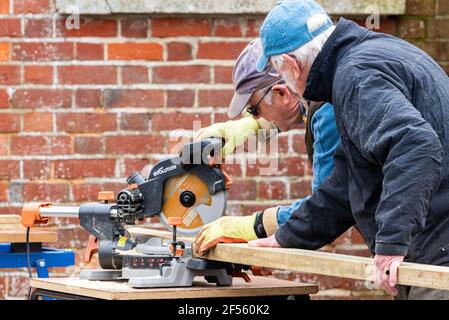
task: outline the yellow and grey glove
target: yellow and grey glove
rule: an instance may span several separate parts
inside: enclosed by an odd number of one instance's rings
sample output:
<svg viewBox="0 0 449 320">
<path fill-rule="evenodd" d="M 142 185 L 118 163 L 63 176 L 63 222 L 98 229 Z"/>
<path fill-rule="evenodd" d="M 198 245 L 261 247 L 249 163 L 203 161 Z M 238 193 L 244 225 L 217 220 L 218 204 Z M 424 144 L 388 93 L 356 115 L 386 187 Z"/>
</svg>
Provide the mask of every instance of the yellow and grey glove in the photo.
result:
<svg viewBox="0 0 449 320">
<path fill-rule="evenodd" d="M 225 140 L 225 144 L 222 149 L 222 153 L 223 157 L 233 153 L 236 149 L 244 144 L 251 135 L 255 135 L 260 128 L 259 122 L 252 117 L 248 116 L 238 120 L 219 123 L 200 129 L 196 134 L 194 139 L 199 140 L 207 138 L 222 138 Z"/>
<path fill-rule="evenodd" d="M 195 241 L 195 251 L 201 255 L 205 253 L 210 249 L 216 246 L 217 243 L 243 243 L 265 237 L 269 236 L 275 232 L 278 227 L 277 220 L 277 208 L 272 208 L 257 212 L 249 216 L 240 217 L 232 216 L 226 216 L 216 220 L 204 226 Z"/>
</svg>

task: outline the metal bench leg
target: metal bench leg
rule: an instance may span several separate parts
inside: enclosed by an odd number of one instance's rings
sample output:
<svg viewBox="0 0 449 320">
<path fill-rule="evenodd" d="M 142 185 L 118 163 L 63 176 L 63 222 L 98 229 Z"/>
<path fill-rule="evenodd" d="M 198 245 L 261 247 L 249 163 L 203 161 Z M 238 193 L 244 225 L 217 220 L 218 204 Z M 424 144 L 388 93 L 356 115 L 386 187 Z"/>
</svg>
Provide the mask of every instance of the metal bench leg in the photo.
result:
<svg viewBox="0 0 449 320">
<path fill-rule="evenodd" d="M 38 276 L 38 278 L 49 278 L 48 268 L 45 259 L 40 259 L 35 261 L 36 268 Z"/>
</svg>

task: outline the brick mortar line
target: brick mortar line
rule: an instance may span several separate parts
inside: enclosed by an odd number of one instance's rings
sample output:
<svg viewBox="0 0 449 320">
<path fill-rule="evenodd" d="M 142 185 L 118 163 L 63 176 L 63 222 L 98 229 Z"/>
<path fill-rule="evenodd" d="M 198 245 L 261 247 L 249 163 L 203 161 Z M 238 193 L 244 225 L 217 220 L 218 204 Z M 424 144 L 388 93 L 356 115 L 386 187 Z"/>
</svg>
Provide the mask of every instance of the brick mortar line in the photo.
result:
<svg viewBox="0 0 449 320">
<path fill-rule="evenodd" d="M 54 13 L 53 15 L 52 13 L 52 38 L 56 38 L 57 34 L 56 31 L 57 33 L 57 23 L 56 25 L 57 17 L 58 15 Z"/>
<path fill-rule="evenodd" d="M 8 15 L 4 14 L 0 14 L 0 19 L 18 19 L 22 18 L 33 19 L 43 19 L 47 18 L 50 20 L 54 15 L 58 16 L 57 14 L 53 13 L 26 13 L 14 14 L 14 13 L 10 11 L 10 13 Z"/>
<path fill-rule="evenodd" d="M 21 60 L 1 61 L 0 66 L 18 65 L 19 66 L 24 65 L 37 66 L 42 65 L 65 66 L 117 66 L 115 67 L 132 66 L 159 67 L 168 66 L 198 66 L 221 67 L 233 67 L 236 60 L 204 59 L 199 59 L 179 61 L 168 61 L 160 60 L 156 61 L 140 60 L 75 60 L 57 60 L 59 61 L 43 60 L 39 61 L 33 60 Z"/>
<path fill-rule="evenodd" d="M 12 135 L 18 137 L 39 137 L 45 134 L 44 138 L 61 137 L 81 137 L 85 136 L 89 137 L 94 136 L 101 138 L 113 137 L 122 136 L 130 136 L 147 135 L 156 137 L 161 136 L 168 139 L 174 139 L 182 137 L 188 138 L 193 136 L 194 130 L 185 129 L 183 130 L 176 130 L 179 131 L 172 135 L 173 130 L 162 130 L 155 132 L 149 131 L 143 132 L 147 134 L 145 134 L 140 130 L 115 130 L 99 132 L 100 131 L 85 132 L 81 131 L 77 132 L 76 131 L 72 132 L 58 131 L 53 132 L 51 131 L 44 131 L 16 132 L 4 133 L 0 134 L 0 136 Z M 293 150 L 288 150 L 285 152 L 277 152 L 271 155 L 276 156 L 277 154 L 281 155 L 299 154 L 307 156 L 307 153 L 298 153 Z M 257 153 L 243 153 L 246 155 L 252 155 L 257 156 Z M 291 136 L 296 135 L 292 133 Z M 18 113 L 11 113 L 14 114 L 20 114 Z M 67 113 L 60 113 L 63 114 L 69 114 Z"/>
<path fill-rule="evenodd" d="M 230 205 L 247 205 L 245 206 L 254 205 L 261 205 L 259 204 L 268 205 L 282 205 L 280 206 L 292 204 L 297 198 L 293 199 L 275 200 L 268 199 L 260 200 L 261 199 L 247 200 L 229 200 L 226 202 Z"/>
<path fill-rule="evenodd" d="M 168 104 L 168 94 L 167 90 L 164 90 L 163 93 L 163 104 L 166 108 Z"/>
<path fill-rule="evenodd" d="M 109 159 L 132 159 L 139 156 L 144 157 L 150 157 L 150 159 L 158 160 L 161 157 L 166 158 L 170 155 L 175 155 L 168 153 L 137 153 L 115 154 L 108 153 L 104 154 L 100 153 L 94 154 L 87 154 L 76 153 L 72 154 L 48 155 L 4 155 L 0 156 L 0 160 L 9 160 L 13 161 L 20 160 L 82 160 Z M 258 157 L 254 157 L 246 157 L 243 159 L 238 159 L 238 162 L 232 161 L 224 162 L 225 165 L 254 165 L 257 163 L 248 163 L 243 160 L 249 160 L 254 161 L 258 159 Z M 307 155 L 300 153 L 290 154 L 292 153 L 287 153 L 283 154 L 279 154 L 279 158 L 289 158 L 294 156 L 299 157 L 303 160 L 306 160 Z M 290 177 L 287 175 L 275 177 L 277 178 L 284 177 Z M 31 137 L 29 136 L 20 136 L 23 137 Z M 42 135 L 34 135 L 38 137 Z M 123 137 L 127 137 L 125 134 Z M 110 137 L 116 137 L 115 135 Z"/>
<path fill-rule="evenodd" d="M 25 26 L 25 20 L 24 18 L 20 18 L 20 22 L 21 34 L 23 37 L 26 37 Z"/>
<path fill-rule="evenodd" d="M 36 184 L 69 184 L 73 185 L 80 184 L 84 185 L 95 184 L 106 184 L 111 183 L 118 184 L 122 184 L 126 187 L 126 178 L 129 176 L 126 174 L 123 176 L 119 176 L 112 178 L 107 179 L 105 178 L 96 178 L 74 179 L 53 178 L 45 180 L 21 178 L 22 179 L 12 179 L 10 182 L 11 185 Z M 232 203 L 232 201 L 240 204 L 241 201 L 248 201 L 252 203 L 267 202 L 273 203 L 276 202 L 278 203 L 291 202 L 291 200 L 297 199 L 297 197 L 286 196 L 288 197 L 284 199 L 269 199 L 257 197 L 255 199 L 237 200 L 239 199 L 232 200 L 231 198 L 228 202 Z M 286 187 L 292 181 L 289 181 L 285 183 Z M 15 202 L 9 202 L 6 204 L 11 204 Z M 243 179 L 246 180 L 251 180 L 249 179 Z"/>
<path fill-rule="evenodd" d="M 24 178 L 24 163 L 25 162 L 21 161 L 19 163 L 19 176 L 20 178 Z"/>
<path fill-rule="evenodd" d="M 147 107 L 134 107 L 112 108 L 105 107 L 85 108 L 80 108 L 76 107 L 70 108 L 51 108 L 46 107 L 36 108 L 23 108 L 13 107 L 11 108 L 0 109 L 0 113 L 11 114 L 36 113 L 55 113 L 53 114 L 62 113 L 93 113 L 101 115 L 102 114 L 106 115 L 115 113 L 116 114 L 124 113 L 131 114 L 152 113 L 150 114 L 161 113 L 166 114 L 170 113 L 201 114 L 222 114 L 227 110 L 221 111 L 217 111 L 218 107 L 163 107 L 159 108 Z M 191 129 L 176 129 L 176 130 L 191 131 Z"/>
<path fill-rule="evenodd" d="M 189 36 L 157 37 L 135 38 L 127 38 L 115 36 L 102 37 L 100 36 L 70 37 L 66 37 L 56 34 L 56 37 L 28 37 L 22 33 L 20 36 L 10 37 L 5 37 L 7 36 L 0 37 L 0 42 L 9 42 L 14 44 L 19 43 L 70 43 L 88 43 L 103 44 L 107 45 L 112 44 L 124 44 L 128 43 L 143 44 L 153 43 L 162 44 L 173 42 L 199 42 L 207 44 L 207 43 L 222 42 L 230 43 L 249 42 L 258 36 L 250 37 L 203 36 Z"/>
<path fill-rule="evenodd" d="M 56 113 L 54 112 L 52 112 L 52 130 L 50 132 L 55 135 L 58 133 L 57 126 L 57 120 Z"/>
<path fill-rule="evenodd" d="M 123 66 L 118 66 L 116 72 L 117 84 L 121 86 L 125 85 L 123 83 L 122 76 Z"/>
<path fill-rule="evenodd" d="M 152 69 L 153 67 L 152 66 L 148 66 L 147 69 L 148 84 L 149 83 L 153 83 L 153 69 Z M 130 66 L 132 65 L 127 65 Z M 141 66 L 140 64 L 139 66 Z"/>
<path fill-rule="evenodd" d="M 199 89 L 194 91 L 194 96 L 193 107 L 195 108 L 199 108 L 199 100 L 200 102 L 199 95 Z"/>
<path fill-rule="evenodd" d="M 152 23 L 153 19 L 148 19 L 147 28 L 147 37 L 150 38 L 152 37 L 152 30 L 153 32 Z"/>
<path fill-rule="evenodd" d="M 160 41 L 160 45 L 162 46 L 162 57 L 164 61 L 167 61 L 168 59 L 168 50 L 167 43 L 161 42 Z M 105 45 L 108 46 L 108 45 L 109 44 Z"/>
<path fill-rule="evenodd" d="M 115 176 L 122 176 L 126 175 L 125 169 L 125 165 L 124 160 L 122 157 L 121 159 L 117 159 L 117 161 L 115 163 L 114 172 Z"/>
<path fill-rule="evenodd" d="M 123 178 L 119 181 L 104 180 L 92 181 L 77 180 L 73 179 L 72 180 L 66 179 L 59 179 L 54 178 L 49 181 L 47 180 L 18 180 L 10 183 L 13 185 L 19 186 L 22 185 L 38 185 L 36 184 L 43 185 L 59 185 L 63 184 L 72 186 L 73 185 L 88 185 L 117 184 L 123 185 L 123 189 L 127 186 L 126 181 L 126 177 L 121 177 Z M 74 200 L 73 194 L 71 194 L 69 189 L 67 192 L 68 195 L 70 194 L 70 196 L 68 201 L 63 203 L 78 203 Z M 12 202 L 8 202 L 9 204 L 14 203 L 22 203 L 23 206 L 23 199 L 18 202 L 16 201 Z"/>
<path fill-rule="evenodd" d="M 118 38 L 122 38 L 123 37 L 122 32 L 123 32 L 122 27 L 122 20 L 117 18 L 115 20 L 117 23 L 117 36 Z M 99 20 L 101 19 L 96 19 Z"/>
<path fill-rule="evenodd" d="M 53 87 L 57 85 L 58 83 L 59 74 L 57 66 L 53 65 L 52 64 L 52 68 L 53 80 L 52 78 L 53 83 L 50 85 Z"/>
<path fill-rule="evenodd" d="M 27 84 L 19 85 L 12 85 L 0 84 L 0 89 L 10 89 L 14 90 L 21 89 L 30 89 L 28 90 L 37 89 L 55 89 L 66 90 L 89 89 L 118 90 L 116 89 L 127 90 L 145 90 L 147 89 L 180 91 L 188 89 L 195 90 L 233 90 L 234 88 L 232 84 L 197 83 L 192 84 L 184 83 L 180 84 L 168 83 L 158 83 L 156 84 L 129 85 L 109 84 L 76 84 L 72 85 L 68 84 L 44 85 Z"/>
<path fill-rule="evenodd" d="M 192 57 L 196 57 L 198 56 L 199 46 L 199 42 L 197 41 L 191 41 L 189 42 L 191 46 L 191 51 Z"/>
<path fill-rule="evenodd" d="M 15 5 L 14 4 L 14 0 L 10 0 L 9 3 L 10 7 L 9 8 L 9 13 L 10 15 L 14 15 L 14 9 Z"/>
<path fill-rule="evenodd" d="M 271 176 L 255 176 L 254 178 L 247 176 L 246 179 L 242 179 L 245 180 L 252 178 L 251 179 L 251 180 L 255 180 L 257 183 L 264 182 L 270 183 L 275 182 L 280 182 L 287 183 L 291 182 L 291 178 L 296 176 L 275 176 L 269 175 Z"/>
</svg>

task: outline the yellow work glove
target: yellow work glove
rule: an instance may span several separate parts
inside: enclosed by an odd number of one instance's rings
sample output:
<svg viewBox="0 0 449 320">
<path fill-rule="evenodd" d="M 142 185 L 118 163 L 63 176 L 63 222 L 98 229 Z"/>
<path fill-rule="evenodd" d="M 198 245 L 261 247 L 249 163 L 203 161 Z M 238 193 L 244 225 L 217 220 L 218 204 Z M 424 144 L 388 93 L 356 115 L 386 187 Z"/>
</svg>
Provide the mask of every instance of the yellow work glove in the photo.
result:
<svg viewBox="0 0 449 320">
<path fill-rule="evenodd" d="M 252 215 L 243 217 L 229 216 L 222 217 L 204 226 L 200 233 L 198 235 L 195 242 L 196 248 L 200 255 L 203 254 L 218 243 L 242 243 L 258 239 L 254 229 L 257 212 Z"/>
<path fill-rule="evenodd" d="M 201 255 L 202 255 L 210 249 L 216 246 L 217 243 L 244 243 L 249 241 L 258 239 L 255 229 L 256 225 L 256 220 L 262 212 L 257 212 L 249 216 L 240 217 L 236 216 L 228 216 L 222 217 L 204 226 L 195 241 L 195 251 Z M 259 222 L 268 236 L 274 233 L 278 227 L 277 222 L 277 208 L 271 208 L 264 211 Z"/>
<path fill-rule="evenodd" d="M 225 144 L 222 149 L 222 156 L 224 157 L 227 155 L 232 154 L 235 150 L 246 142 L 249 136 L 257 134 L 257 132 L 260 128 L 259 122 L 250 116 L 248 116 L 241 119 L 233 121 L 229 121 L 221 123 L 217 123 L 199 130 L 196 134 L 194 139 L 199 140 L 207 138 L 222 138 L 225 140 Z"/>
</svg>

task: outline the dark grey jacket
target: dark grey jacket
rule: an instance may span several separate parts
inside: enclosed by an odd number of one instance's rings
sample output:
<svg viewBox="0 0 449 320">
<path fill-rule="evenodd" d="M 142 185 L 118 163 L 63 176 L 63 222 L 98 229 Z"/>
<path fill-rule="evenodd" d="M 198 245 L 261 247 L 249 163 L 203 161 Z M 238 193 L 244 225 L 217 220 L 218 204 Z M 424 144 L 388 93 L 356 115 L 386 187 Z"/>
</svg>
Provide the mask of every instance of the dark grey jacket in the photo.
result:
<svg viewBox="0 0 449 320">
<path fill-rule="evenodd" d="M 275 234 L 276 240 L 284 247 L 316 249 L 331 242 L 354 224 L 364 237 L 372 253 L 387 255 L 405 255 L 407 261 L 449 265 L 449 78 L 439 66 L 427 54 L 408 43 L 395 37 L 370 31 L 342 18 L 312 66 L 304 95 L 307 100 L 331 102 L 334 106 L 337 125 L 342 142 L 335 155 L 335 168 L 331 175 Z"/>
</svg>

